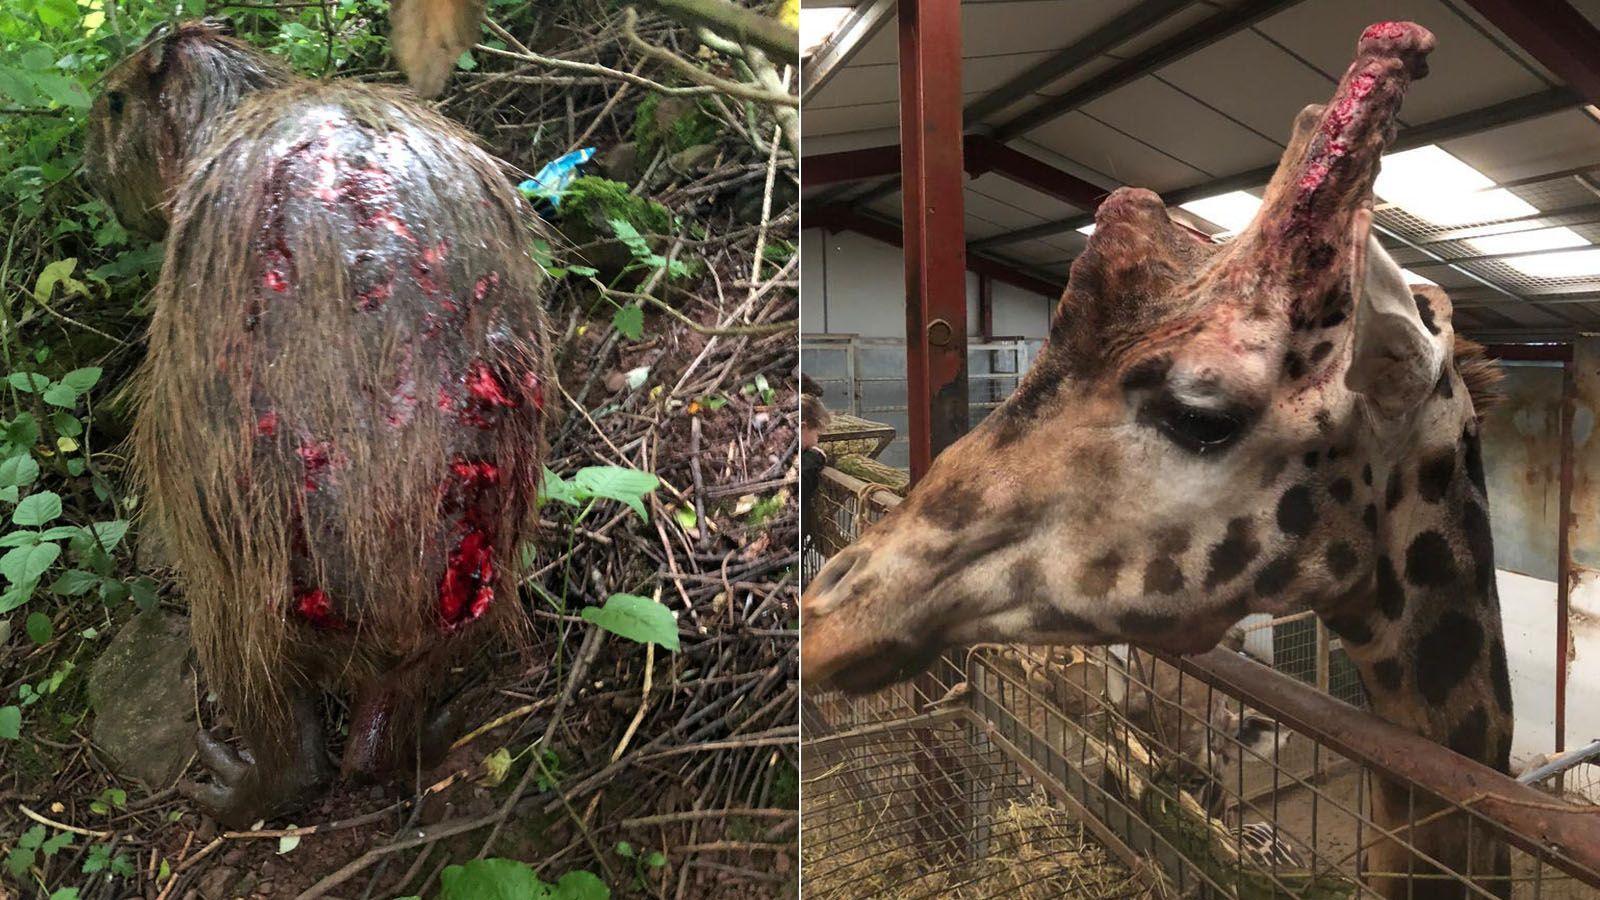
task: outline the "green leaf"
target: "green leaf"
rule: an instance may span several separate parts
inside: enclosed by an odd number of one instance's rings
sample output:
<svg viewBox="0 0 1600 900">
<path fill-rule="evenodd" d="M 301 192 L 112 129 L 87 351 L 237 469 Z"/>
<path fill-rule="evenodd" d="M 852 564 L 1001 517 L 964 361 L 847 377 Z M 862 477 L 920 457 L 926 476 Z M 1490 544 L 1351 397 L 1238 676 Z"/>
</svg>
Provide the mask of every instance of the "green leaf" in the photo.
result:
<svg viewBox="0 0 1600 900">
<path fill-rule="evenodd" d="M 20 878 L 33 866 L 35 855 L 33 850 L 19 846 L 8 854 L 6 861 L 6 868 L 14 878 Z"/>
<path fill-rule="evenodd" d="M 38 464 L 30 454 L 20 454 L 0 462 L 0 486 L 25 486 L 31 484 L 38 477 L 40 469 Z"/>
<path fill-rule="evenodd" d="M 508 748 L 502 747 L 484 759 L 485 776 L 483 780 L 488 786 L 493 787 L 500 785 L 508 775 L 512 762 L 512 757 Z"/>
<path fill-rule="evenodd" d="M 25 627 L 28 635 L 37 645 L 43 645 L 49 642 L 53 636 L 53 623 L 49 616 L 41 612 L 34 612 L 28 616 Z"/>
<path fill-rule="evenodd" d="M 81 394 L 87 392 L 97 384 L 102 374 L 102 369 L 98 367 L 84 367 L 69 372 L 61 378 L 61 383 L 71 388 Z"/>
<path fill-rule="evenodd" d="M 608 221 L 616 237 L 625 244 L 636 258 L 645 260 L 654 255 L 647 242 L 633 225 L 625 219 L 611 217 Z"/>
<path fill-rule="evenodd" d="M 513 860 L 494 858 L 473 860 L 463 865 L 452 865 L 445 868 L 441 875 L 441 889 L 439 900 L 540 900 L 550 897 L 549 886 L 541 881 L 527 864 Z"/>
<path fill-rule="evenodd" d="M 641 498 L 657 489 L 660 481 L 654 474 L 627 468 L 605 466 L 581 468 L 573 477 L 573 485 L 581 499 L 600 498 L 618 500 L 633 509 L 643 520 L 648 521 L 648 512 Z"/>
<path fill-rule="evenodd" d="M 0 575 L 4 575 L 13 585 L 35 584 L 42 575 L 60 555 L 61 549 L 59 545 L 52 543 L 43 543 L 35 545 L 14 548 L 0 558 Z M 4 611 L 4 601 L 0 599 L 0 612 Z"/>
<path fill-rule="evenodd" d="M 647 856 L 645 861 L 648 866 L 652 868 L 658 868 L 666 864 L 666 857 L 661 851 L 654 851 Z"/>
<path fill-rule="evenodd" d="M 29 496 L 21 501 L 13 513 L 12 520 L 14 524 L 25 526 L 40 526 L 50 523 L 62 514 L 62 503 L 59 495 L 51 491 L 43 491 Z"/>
<path fill-rule="evenodd" d="M 630 340 L 637 340 L 642 337 L 644 317 L 642 308 L 637 305 L 629 305 L 618 308 L 613 315 L 613 327 L 624 337 Z"/>
<path fill-rule="evenodd" d="M 49 379 L 42 375 L 35 373 L 16 372 L 9 375 L 7 380 L 15 389 L 24 393 L 32 393 L 46 389 L 50 384 Z"/>
<path fill-rule="evenodd" d="M 76 438 L 82 434 L 84 429 L 81 421 L 70 413 L 63 411 L 59 411 L 51 414 L 51 421 L 57 432 L 63 436 Z"/>
<path fill-rule="evenodd" d="M 287 835 L 279 838 L 277 854 L 281 855 L 289 853 L 298 847 L 300 843 L 300 836 L 296 835 Z"/>
<path fill-rule="evenodd" d="M 16 706 L 0 707 L 0 739 L 11 740 L 18 740 L 20 736 L 21 710 Z"/>
<path fill-rule="evenodd" d="M 72 597 L 79 596 L 98 586 L 102 577 L 95 573 L 74 569 L 63 573 L 49 588 L 50 592 L 59 596 Z"/>
<path fill-rule="evenodd" d="M 77 265 L 76 257 L 54 261 L 43 268 L 37 280 L 34 291 L 34 299 L 43 305 L 49 300 L 57 284 L 62 284 L 66 295 L 79 294 L 87 294 L 87 287 L 81 282 L 71 277 Z"/>
<path fill-rule="evenodd" d="M 0 547 L 8 547 L 31 546 L 39 543 L 41 539 L 40 531 L 18 530 L 0 536 Z"/>
<path fill-rule="evenodd" d="M 67 525 L 63 526 L 54 526 L 38 534 L 39 540 L 59 540 L 63 538 L 70 538 L 75 537 L 83 533 L 83 529 L 72 525 Z"/>
<path fill-rule="evenodd" d="M 37 586 L 37 581 L 15 585 L 0 596 L 0 614 L 8 613 L 28 602 Z"/>
<path fill-rule="evenodd" d="M 86 548 L 95 546 L 95 537 L 98 537 L 98 542 L 108 552 L 113 552 L 128 532 L 129 524 L 126 520 L 115 520 L 95 523 L 83 529 L 83 542 Z"/>
<path fill-rule="evenodd" d="M 48 856 L 53 856 L 63 848 L 71 845 L 73 840 L 73 833 L 63 831 L 53 836 L 42 844 L 40 848 L 41 852 Z"/>
<path fill-rule="evenodd" d="M 550 895 L 553 900 L 609 900 L 611 893 L 609 888 L 595 874 L 582 870 L 574 870 L 561 877 Z"/>
<path fill-rule="evenodd" d="M 17 502 L 20 496 L 20 491 L 16 486 L 0 487 L 0 500 L 9 503 L 13 503 Z"/>
<path fill-rule="evenodd" d="M 79 394 L 71 388 L 63 384 L 58 383 L 50 386 L 42 395 L 43 400 L 50 405 L 63 408 L 71 408 L 75 406 L 78 400 Z"/>
<path fill-rule="evenodd" d="M 79 888 L 75 887 L 68 887 L 57 890 L 50 895 L 50 900 L 79 900 L 80 894 Z"/>
<path fill-rule="evenodd" d="M 619 841 L 616 845 L 616 851 L 618 855 L 624 858 L 631 859 L 635 857 L 635 850 L 629 842 L 625 841 Z"/>
<path fill-rule="evenodd" d="M 651 598 L 630 594 L 618 593 L 610 596 L 602 607 L 585 607 L 581 613 L 583 619 L 617 635 L 642 643 L 654 643 L 672 651 L 680 649 L 676 618 L 666 606 Z"/>
<path fill-rule="evenodd" d="M 158 601 L 157 588 L 155 581 L 151 578 L 142 576 L 131 583 L 130 588 L 132 596 L 140 611 L 145 612 L 154 607 Z"/>
<path fill-rule="evenodd" d="M 553 501 L 564 503 L 571 506 L 580 506 L 580 501 L 572 483 L 564 479 L 559 475 L 545 466 L 543 472 L 539 494 L 539 501 L 541 505 L 546 502 Z"/>
<path fill-rule="evenodd" d="M 683 528 L 687 531 L 695 528 L 697 524 L 697 513 L 693 506 L 685 504 L 676 508 L 673 513 L 674 520 Z"/>
<path fill-rule="evenodd" d="M 13 421 L 5 426 L 5 436 L 8 441 L 15 445 L 26 447 L 30 446 L 37 442 L 40 435 L 39 423 L 31 413 L 24 412 L 18 414 Z"/>
</svg>

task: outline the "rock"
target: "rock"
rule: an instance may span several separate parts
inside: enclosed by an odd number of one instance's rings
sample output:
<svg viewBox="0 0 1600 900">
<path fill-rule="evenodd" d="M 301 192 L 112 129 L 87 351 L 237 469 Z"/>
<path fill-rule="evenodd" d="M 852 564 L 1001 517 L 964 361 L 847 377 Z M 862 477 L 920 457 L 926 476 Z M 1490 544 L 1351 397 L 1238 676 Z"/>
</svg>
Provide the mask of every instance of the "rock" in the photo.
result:
<svg viewBox="0 0 1600 900">
<path fill-rule="evenodd" d="M 197 886 L 198 894 L 205 900 L 224 900 L 231 896 L 230 888 L 238 873 L 235 869 L 224 866 L 220 866 L 207 871 L 200 879 Z"/>
<path fill-rule="evenodd" d="M 601 154 L 598 160 L 601 169 L 607 178 L 627 184 L 632 184 L 641 176 L 642 170 L 637 142 L 630 141 L 618 144 Z"/>
<path fill-rule="evenodd" d="M 709 170 L 718 153 L 718 148 L 712 144 L 701 144 L 676 152 L 666 158 L 665 164 L 670 170 L 685 176 L 692 176 Z"/>
<path fill-rule="evenodd" d="M 153 517 L 145 517 L 137 532 L 135 551 L 135 561 L 141 571 L 149 571 L 154 569 L 169 568 L 173 565 L 173 559 L 164 535 L 156 524 Z"/>
<path fill-rule="evenodd" d="M 91 705 L 96 714 L 93 729 L 93 741 L 111 757 L 121 774 L 137 778 L 153 789 L 162 789 L 176 780 L 193 751 L 192 670 L 188 664 L 190 641 L 187 618 L 157 609 L 136 616 L 116 635 L 92 667 L 88 685 Z"/>
</svg>

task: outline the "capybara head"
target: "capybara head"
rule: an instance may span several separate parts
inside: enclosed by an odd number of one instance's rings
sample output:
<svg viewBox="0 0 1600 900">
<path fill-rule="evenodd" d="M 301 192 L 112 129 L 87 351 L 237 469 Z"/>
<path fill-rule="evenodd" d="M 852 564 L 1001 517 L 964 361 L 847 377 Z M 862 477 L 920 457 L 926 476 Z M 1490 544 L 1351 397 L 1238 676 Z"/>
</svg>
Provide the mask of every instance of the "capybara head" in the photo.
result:
<svg viewBox="0 0 1600 900">
<path fill-rule="evenodd" d="M 293 77 L 286 68 L 232 38 L 232 26 L 219 18 L 156 26 L 138 50 L 107 73 L 90 113 L 85 158 L 85 172 L 95 191 L 108 201 L 120 222 L 131 231 L 156 239 L 164 236 L 168 223 L 167 203 L 187 164 L 210 137 L 218 123 L 249 93 L 287 83 Z"/>
</svg>

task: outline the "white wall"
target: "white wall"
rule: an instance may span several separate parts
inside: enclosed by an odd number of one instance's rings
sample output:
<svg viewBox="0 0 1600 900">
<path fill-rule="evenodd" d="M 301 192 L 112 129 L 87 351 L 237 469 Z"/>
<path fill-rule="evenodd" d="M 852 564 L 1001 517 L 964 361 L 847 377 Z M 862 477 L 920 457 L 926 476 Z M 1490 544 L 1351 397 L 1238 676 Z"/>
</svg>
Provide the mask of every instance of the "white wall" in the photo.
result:
<svg viewBox="0 0 1600 900">
<path fill-rule="evenodd" d="M 857 334 L 862 336 L 905 338 L 905 323 L 903 255 L 901 249 L 852 232 L 829 233 L 815 228 L 802 232 L 801 325 L 802 333 Z M 996 281 L 993 285 L 994 331 L 997 336 L 1042 338 L 1047 335 L 1050 315 L 1058 298 L 1048 297 Z M 968 335 L 978 334 L 977 276 L 967 272 Z"/>
</svg>

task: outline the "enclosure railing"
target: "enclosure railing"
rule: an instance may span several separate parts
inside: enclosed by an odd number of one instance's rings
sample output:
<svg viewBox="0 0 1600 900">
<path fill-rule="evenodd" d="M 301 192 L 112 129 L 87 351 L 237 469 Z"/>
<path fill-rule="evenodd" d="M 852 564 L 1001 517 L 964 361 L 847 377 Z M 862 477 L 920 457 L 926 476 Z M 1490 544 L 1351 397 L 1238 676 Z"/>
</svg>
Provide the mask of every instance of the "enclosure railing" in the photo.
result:
<svg viewBox="0 0 1600 900">
<path fill-rule="evenodd" d="M 1229 649 L 1178 659 L 1131 648 L 1057 648 L 984 645 L 944 656 L 927 676 L 869 696 L 811 696 L 802 709 L 802 849 L 807 897 L 1128 897 L 1134 894 L 1245 897 L 1472 897 L 1571 898 L 1600 896 L 1600 810 L 1560 790 L 1592 766 L 1594 755 L 1574 754 L 1525 785 Z M 894 496 L 830 470 L 814 504 L 808 568 L 818 564 L 899 501 Z M 1402 824 L 1374 814 L 1375 802 L 1403 811 Z"/>
</svg>

